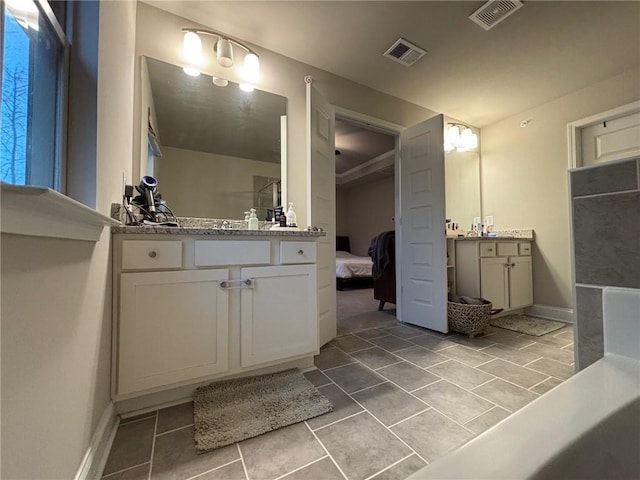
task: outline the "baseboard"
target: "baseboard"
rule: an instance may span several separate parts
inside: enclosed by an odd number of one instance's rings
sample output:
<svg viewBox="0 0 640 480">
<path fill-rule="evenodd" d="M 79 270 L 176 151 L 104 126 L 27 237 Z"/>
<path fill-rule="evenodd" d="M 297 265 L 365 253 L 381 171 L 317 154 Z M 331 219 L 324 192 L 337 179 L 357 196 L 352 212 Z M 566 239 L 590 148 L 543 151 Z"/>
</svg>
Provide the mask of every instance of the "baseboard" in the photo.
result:
<svg viewBox="0 0 640 480">
<path fill-rule="evenodd" d="M 573 323 L 573 310 L 566 308 L 556 307 L 538 304 L 535 304 L 525 309 L 525 313 L 529 315 L 567 323 Z"/>
<path fill-rule="evenodd" d="M 109 452 L 119 423 L 114 404 L 110 401 L 102 415 L 95 431 L 74 480 L 88 480 L 100 478 L 108 457 Z"/>
</svg>

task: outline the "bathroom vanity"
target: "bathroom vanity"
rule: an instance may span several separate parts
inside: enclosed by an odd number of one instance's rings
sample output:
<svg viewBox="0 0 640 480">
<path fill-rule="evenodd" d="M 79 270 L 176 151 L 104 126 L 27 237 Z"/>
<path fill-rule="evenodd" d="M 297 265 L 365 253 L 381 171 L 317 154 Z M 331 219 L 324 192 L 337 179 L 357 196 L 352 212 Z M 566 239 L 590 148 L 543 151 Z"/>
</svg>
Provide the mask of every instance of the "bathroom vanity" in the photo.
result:
<svg viewBox="0 0 640 480">
<path fill-rule="evenodd" d="M 447 262 L 449 292 L 459 295 L 484 298 L 491 301 L 494 309 L 515 310 L 533 305 L 532 252 L 532 238 L 494 237 L 454 237 L 447 239 L 448 264 Z"/>
<path fill-rule="evenodd" d="M 222 230 L 207 228 L 117 227 L 113 229 L 113 268 L 114 298 L 112 394 L 115 401 L 200 382 L 245 374 L 251 372 L 261 373 L 273 366 L 311 366 L 314 354 L 318 353 L 318 324 L 316 276 L 316 240 L 323 232 Z"/>
</svg>

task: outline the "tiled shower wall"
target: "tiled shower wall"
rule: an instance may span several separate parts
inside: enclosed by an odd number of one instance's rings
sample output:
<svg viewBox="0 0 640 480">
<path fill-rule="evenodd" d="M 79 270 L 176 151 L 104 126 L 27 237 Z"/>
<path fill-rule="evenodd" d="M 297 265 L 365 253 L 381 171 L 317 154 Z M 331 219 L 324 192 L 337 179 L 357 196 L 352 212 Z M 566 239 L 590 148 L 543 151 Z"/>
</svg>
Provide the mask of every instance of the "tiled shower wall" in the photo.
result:
<svg viewBox="0 0 640 480">
<path fill-rule="evenodd" d="M 575 279 L 576 309 L 576 366 L 579 371 L 603 357 L 602 290 L 606 286 L 640 288 L 640 158 L 570 171 Z"/>
</svg>

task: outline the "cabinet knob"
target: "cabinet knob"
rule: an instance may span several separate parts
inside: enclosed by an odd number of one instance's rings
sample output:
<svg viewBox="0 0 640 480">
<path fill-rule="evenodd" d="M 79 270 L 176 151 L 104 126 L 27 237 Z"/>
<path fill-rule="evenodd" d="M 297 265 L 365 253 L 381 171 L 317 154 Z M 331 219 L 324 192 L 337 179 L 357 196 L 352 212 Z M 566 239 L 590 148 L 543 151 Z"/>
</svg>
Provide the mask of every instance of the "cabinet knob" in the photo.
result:
<svg viewBox="0 0 640 480">
<path fill-rule="evenodd" d="M 151 258 L 155 258 L 157 256 L 157 252 L 155 251 L 150 251 L 148 254 L 149 257 Z"/>
<path fill-rule="evenodd" d="M 515 263 L 511 263 L 510 266 L 510 267 L 514 267 L 517 265 Z"/>
<path fill-rule="evenodd" d="M 301 249 L 297 252 L 299 255 L 303 255 L 304 253 L 305 252 Z"/>
<path fill-rule="evenodd" d="M 487 251 L 492 252 L 493 250 L 493 248 L 488 248 Z"/>
</svg>

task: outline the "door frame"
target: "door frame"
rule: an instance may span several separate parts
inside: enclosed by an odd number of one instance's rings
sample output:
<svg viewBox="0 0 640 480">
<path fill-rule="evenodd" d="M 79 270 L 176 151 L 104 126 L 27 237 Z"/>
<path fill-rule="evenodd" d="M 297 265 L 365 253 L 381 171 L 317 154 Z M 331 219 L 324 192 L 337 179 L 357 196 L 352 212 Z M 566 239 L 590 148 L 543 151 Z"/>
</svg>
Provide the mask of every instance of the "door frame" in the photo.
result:
<svg viewBox="0 0 640 480">
<path fill-rule="evenodd" d="M 567 124 L 568 169 L 573 169 L 583 167 L 581 146 L 582 140 L 581 133 L 583 129 L 605 121 L 611 120 L 635 113 L 640 112 L 640 101 L 636 101 L 630 103 L 571 122 Z"/>
<path fill-rule="evenodd" d="M 395 153 L 394 164 L 394 229 L 397 229 L 399 218 L 400 220 L 400 204 L 399 200 L 400 190 L 399 182 L 400 178 L 399 166 L 399 143 L 400 133 L 407 128 L 407 127 L 362 113 L 350 110 L 336 105 L 332 105 L 334 109 L 336 118 L 344 119 L 352 123 L 359 124 L 368 129 L 388 134 L 394 136 L 394 149 Z M 396 317 L 401 317 L 401 265 L 396 260 Z M 395 249 L 396 259 L 402 257 L 402 249 L 400 243 L 395 241 Z"/>
</svg>

